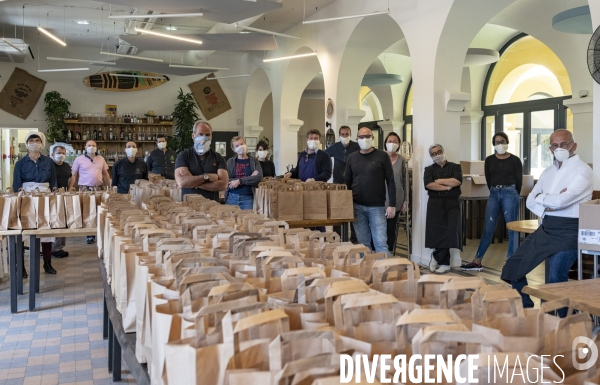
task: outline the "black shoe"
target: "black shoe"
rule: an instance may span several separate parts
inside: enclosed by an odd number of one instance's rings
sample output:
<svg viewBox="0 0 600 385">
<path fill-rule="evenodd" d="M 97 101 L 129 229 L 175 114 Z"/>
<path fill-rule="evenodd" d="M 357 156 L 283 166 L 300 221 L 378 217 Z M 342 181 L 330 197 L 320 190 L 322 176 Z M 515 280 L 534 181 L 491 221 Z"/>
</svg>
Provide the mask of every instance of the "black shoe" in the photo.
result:
<svg viewBox="0 0 600 385">
<path fill-rule="evenodd" d="M 26 268 L 23 268 L 22 273 L 22 277 L 23 279 L 28 278 L 28 274 L 26 270 L 24 269 Z"/>
<path fill-rule="evenodd" d="M 64 251 L 65 250 L 60 250 L 56 252 L 51 255 L 56 258 L 61 258 L 68 257 L 69 253 Z"/>
<path fill-rule="evenodd" d="M 43 266 L 45 273 L 50 274 L 56 274 L 57 272 L 52 266 L 50 261 L 45 261 Z"/>
<path fill-rule="evenodd" d="M 86 244 L 87 242 L 87 244 L 91 244 L 95 243 L 95 238 L 94 236 L 90 236 L 88 237 L 87 238 Z"/>
</svg>

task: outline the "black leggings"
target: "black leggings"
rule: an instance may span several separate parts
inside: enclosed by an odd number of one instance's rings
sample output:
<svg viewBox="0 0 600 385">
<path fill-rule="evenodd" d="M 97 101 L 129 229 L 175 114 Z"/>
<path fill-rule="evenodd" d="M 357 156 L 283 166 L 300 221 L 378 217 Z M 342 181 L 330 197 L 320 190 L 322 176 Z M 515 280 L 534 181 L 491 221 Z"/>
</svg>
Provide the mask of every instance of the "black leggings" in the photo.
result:
<svg viewBox="0 0 600 385">
<path fill-rule="evenodd" d="M 396 231 L 398 218 L 400 214 L 399 209 L 395 214 L 394 218 L 387 218 L 387 241 L 388 249 L 392 254 L 395 250 L 396 243 L 397 239 Z"/>
</svg>

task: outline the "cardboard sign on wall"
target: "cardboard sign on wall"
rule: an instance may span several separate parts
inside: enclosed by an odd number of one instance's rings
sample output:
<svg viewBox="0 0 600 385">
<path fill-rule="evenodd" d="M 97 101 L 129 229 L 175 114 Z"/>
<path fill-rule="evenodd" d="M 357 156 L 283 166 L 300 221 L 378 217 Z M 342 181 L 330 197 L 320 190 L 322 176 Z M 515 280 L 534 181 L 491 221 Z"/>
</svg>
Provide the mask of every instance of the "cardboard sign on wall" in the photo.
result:
<svg viewBox="0 0 600 385">
<path fill-rule="evenodd" d="M 231 106 L 218 81 L 219 80 L 207 80 L 208 76 L 213 77 L 215 76 L 213 73 L 204 78 L 189 85 L 193 95 L 204 116 L 208 121 L 231 109 Z"/>
<path fill-rule="evenodd" d="M 25 120 L 30 114 L 37 103 L 45 87 L 46 81 L 38 78 L 19 68 L 15 68 L 4 88 L 0 93 L 0 109 Z"/>
</svg>

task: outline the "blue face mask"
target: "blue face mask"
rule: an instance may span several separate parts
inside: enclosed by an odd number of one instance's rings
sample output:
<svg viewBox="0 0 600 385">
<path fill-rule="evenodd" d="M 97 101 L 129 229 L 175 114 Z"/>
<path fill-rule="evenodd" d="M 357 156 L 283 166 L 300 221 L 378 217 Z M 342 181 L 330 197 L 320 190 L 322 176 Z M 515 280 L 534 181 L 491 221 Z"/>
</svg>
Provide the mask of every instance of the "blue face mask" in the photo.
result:
<svg viewBox="0 0 600 385">
<path fill-rule="evenodd" d="M 198 155 L 202 155 L 209 151 L 211 142 L 211 138 L 204 136 L 200 135 L 194 137 L 194 148 L 196 152 Z"/>
</svg>

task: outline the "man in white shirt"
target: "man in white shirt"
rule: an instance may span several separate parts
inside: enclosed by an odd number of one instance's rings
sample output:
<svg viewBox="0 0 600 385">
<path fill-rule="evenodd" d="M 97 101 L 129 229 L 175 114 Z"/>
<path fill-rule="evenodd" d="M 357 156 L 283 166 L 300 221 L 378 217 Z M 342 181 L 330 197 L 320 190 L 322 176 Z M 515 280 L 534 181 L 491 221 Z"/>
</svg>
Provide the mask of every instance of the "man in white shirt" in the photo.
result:
<svg viewBox="0 0 600 385">
<path fill-rule="evenodd" d="M 571 132 L 559 128 L 550 137 L 550 150 L 554 156 L 554 164 L 543 171 L 537 183 L 527 198 L 527 207 L 534 213 L 542 218 L 542 223 L 536 231 L 526 238 L 524 242 L 505 263 L 501 278 L 510 284 L 522 294 L 524 307 L 533 307 L 533 303 L 528 295 L 521 293 L 521 290 L 527 283 L 526 275 L 545 260 L 549 265 L 548 283 L 564 282 L 568 280 L 569 269 L 577 258 L 579 204 L 591 199 L 593 190 L 592 169 L 575 154 L 577 145 Z"/>
</svg>

